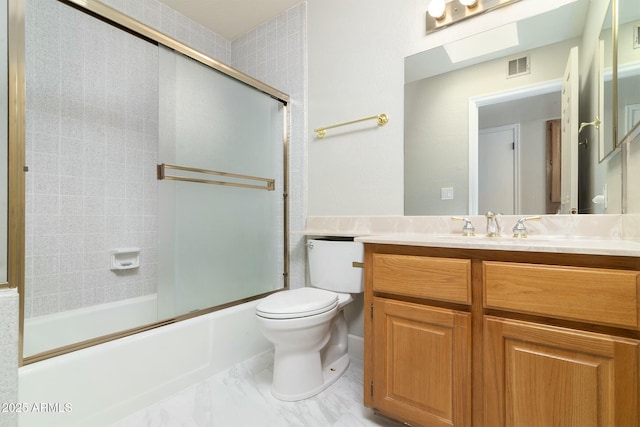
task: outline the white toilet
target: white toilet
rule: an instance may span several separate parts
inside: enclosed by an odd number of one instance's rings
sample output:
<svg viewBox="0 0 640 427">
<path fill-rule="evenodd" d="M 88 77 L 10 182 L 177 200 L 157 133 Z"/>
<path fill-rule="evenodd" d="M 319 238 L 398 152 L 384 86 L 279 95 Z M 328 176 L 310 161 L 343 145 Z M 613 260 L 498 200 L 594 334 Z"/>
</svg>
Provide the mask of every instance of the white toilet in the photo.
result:
<svg viewBox="0 0 640 427">
<path fill-rule="evenodd" d="M 309 240 L 307 244 L 311 287 L 282 291 L 269 296 L 256 305 L 256 314 L 259 327 L 264 336 L 274 344 L 275 349 L 272 394 L 280 400 L 295 401 L 314 396 L 334 383 L 345 371 L 349 365 L 349 357 L 347 351 L 347 328 L 343 307 L 353 300 L 350 294 L 363 292 L 363 268 L 353 266 L 353 262 L 363 262 L 363 244 L 351 241 Z"/>
</svg>

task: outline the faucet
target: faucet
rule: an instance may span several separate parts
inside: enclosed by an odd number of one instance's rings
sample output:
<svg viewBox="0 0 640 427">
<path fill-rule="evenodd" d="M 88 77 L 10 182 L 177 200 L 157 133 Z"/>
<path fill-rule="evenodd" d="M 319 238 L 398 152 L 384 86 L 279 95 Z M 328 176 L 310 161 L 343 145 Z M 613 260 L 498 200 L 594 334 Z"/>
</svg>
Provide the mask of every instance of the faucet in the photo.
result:
<svg viewBox="0 0 640 427">
<path fill-rule="evenodd" d="M 499 214 L 490 211 L 486 213 L 487 222 L 487 237 L 500 237 L 501 230 L 501 226 L 498 218 Z"/>
<path fill-rule="evenodd" d="M 541 216 L 534 216 L 530 217 L 523 217 L 517 220 L 516 224 L 513 228 L 513 238 L 527 238 L 527 229 L 525 225 L 525 221 L 537 220 L 541 220 Z"/>
<path fill-rule="evenodd" d="M 462 229 L 462 235 L 466 237 L 467 236 L 474 236 L 475 234 L 475 229 L 470 219 L 466 217 L 451 217 L 452 220 L 458 220 L 463 221 L 465 222 Z"/>
</svg>

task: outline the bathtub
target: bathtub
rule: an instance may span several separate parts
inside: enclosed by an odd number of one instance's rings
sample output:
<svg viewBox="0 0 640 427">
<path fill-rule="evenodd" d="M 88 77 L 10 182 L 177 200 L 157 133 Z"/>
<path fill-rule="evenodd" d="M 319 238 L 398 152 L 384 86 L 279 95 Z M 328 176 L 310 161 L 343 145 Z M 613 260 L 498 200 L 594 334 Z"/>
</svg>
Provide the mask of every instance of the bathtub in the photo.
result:
<svg viewBox="0 0 640 427">
<path fill-rule="evenodd" d="M 102 304 L 87 308 L 83 308 L 25 319 L 24 326 L 25 331 L 24 335 L 23 350 L 25 356 L 33 355 L 45 351 L 116 332 L 155 322 L 157 318 L 157 295 L 154 294 L 115 302 Z"/>
<path fill-rule="evenodd" d="M 271 344 L 262 337 L 255 322 L 255 307 L 257 300 L 151 330 L 21 367 L 19 371 L 19 400 L 24 410 L 19 416 L 19 427 L 38 427 L 107 426 L 124 417 L 229 367 L 271 348 Z"/>
</svg>

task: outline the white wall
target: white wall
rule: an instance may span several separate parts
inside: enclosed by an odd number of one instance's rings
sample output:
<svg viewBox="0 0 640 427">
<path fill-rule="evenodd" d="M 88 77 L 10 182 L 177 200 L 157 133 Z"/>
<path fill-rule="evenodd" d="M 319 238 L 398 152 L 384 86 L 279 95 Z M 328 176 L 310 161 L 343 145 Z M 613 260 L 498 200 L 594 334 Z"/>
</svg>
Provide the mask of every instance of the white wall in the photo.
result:
<svg viewBox="0 0 640 427">
<path fill-rule="evenodd" d="M 402 163 L 403 57 L 399 50 L 403 43 L 402 34 L 389 26 L 403 21 L 405 7 L 395 2 L 342 1 L 338 0 L 319 1 L 311 0 L 308 4 L 309 95 L 308 170 L 308 213 L 313 215 L 384 214 L 402 213 Z M 379 128 L 372 122 L 357 126 L 329 131 L 324 139 L 315 139 L 312 129 L 374 115 L 388 113 L 390 120 L 387 125 Z M 364 129 L 357 132 L 352 129 Z"/>
<path fill-rule="evenodd" d="M 409 55 L 526 17 L 547 11 L 572 2 L 574 0 L 525 0 L 483 16 L 479 16 L 430 35 L 425 34 L 424 19 L 429 0 L 394 2 L 382 0 L 308 0 L 309 103 L 308 108 L 308 215 L 403 215 L 403 125 L 404 113 L 403 100 L 404 58 Z M 322 140 L 315 139 L 312 129 L 369 116 L 383 112 L 389 114 L 390 122 L 384 127 L 378 128 L 372 124 L 329 131 L 329 136 Z"/>
</svg>

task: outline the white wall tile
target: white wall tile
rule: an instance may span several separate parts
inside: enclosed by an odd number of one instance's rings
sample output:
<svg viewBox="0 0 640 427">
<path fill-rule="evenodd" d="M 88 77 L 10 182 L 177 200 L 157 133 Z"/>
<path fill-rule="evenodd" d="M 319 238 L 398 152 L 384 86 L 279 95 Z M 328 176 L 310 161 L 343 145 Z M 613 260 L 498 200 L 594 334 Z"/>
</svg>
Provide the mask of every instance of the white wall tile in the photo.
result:
<svg viewBox="0 0 640 427">
<path fill-rule="evenodd" d="M 27 300 L 27 316 L 49 313 L 53 310 L 103 302 L 107 298 L 104 289 L 109 278 L 112 288 L 131 287 L 132 280 L 114 275 L 110 278 L 108 244 L 116 241 L 124 246 L 134 246 L 129 240 L 142 229 L 143 170 L 139 163 L 156 159 L 157 144 L 145 143 L 145 123 L 157 122 L 157 87 L 148 98 L 145 92 L 157 85 L 157 77 L 145 77 L 146 66 L 154 69 L 157 59 L 155 47 L 76 10 L 53 0 L 27 2 L 26 67 L 30 77 L 27 83 L 27 102 L 29 162 L 27 205 L 30 238 L 26 243 L 32 267 L 26 278 L 34 298 L 40 298 L 32 304 Z M 157 0 L 134 1 L 112 1 L 115 6 L 125 7 L 129 15 L 160 23 L 161 9 Z M 70 272 L 83 273 L 83 295 L 78 295 L 78 274 L 70 278 Z M 121 289 L 109 293 L 109 298 L 123 297 L 132 292 Z M 47 303 L 40 295 L 51 295 L 57 289 L 60 294 Z M 147 141 L 157 142 L 157 131 L 151 131 Z M 146 187 L 148 193 L 154 192 L 156 188 L 150 181 Z M 133 293 L 140 293 L 143 288 L 141 279 Z M 68 304 L 59 304 L 67 295 L 73 298 Z M 154 221 L 144 231 L 154 234 Z M 117 237 L 106 235 L 108 223 L 110 233 L 120 233 Z"/>
</svg>

